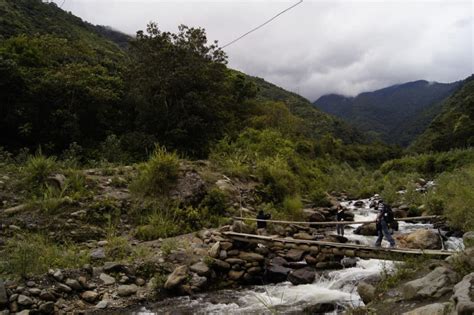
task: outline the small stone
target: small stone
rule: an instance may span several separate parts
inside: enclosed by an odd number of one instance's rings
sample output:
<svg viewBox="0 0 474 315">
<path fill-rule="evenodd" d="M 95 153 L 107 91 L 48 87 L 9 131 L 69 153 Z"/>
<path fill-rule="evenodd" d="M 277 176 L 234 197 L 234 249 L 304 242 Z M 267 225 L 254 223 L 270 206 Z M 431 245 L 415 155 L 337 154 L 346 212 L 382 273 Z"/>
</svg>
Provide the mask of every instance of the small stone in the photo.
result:
<svg viewBox="0 0 474 315">
<path fill-rule="evenodd" d="M 119 286 L 117 290 L 117 294 L 122 297 L 125 297 L 133 295 L 138 291 L 138 287 L 134 284 L 130 284 L 132 285 L 123 285 Z"/>
<path fill-rule="evenodd" d="M 82 286 L 77 280 L 68 278 L 64 283 L 72 289 L 77 291 L 82 290 Z"/>
<path fill-rule="evenodd" d="M 39 307 L 39 311 L 44 314 L 53 314 L 55 310 L 55 306 L 54 302 L 46 302 Z"/>
<path fill-rule="evenodd" d="M 36 286 L 36 283 L 33 281 L 29 281 L 26 283 L 27 287 L 31 287 L 29 288 L 34 287 Z"/>
<path fill-rule="evenodd" d="M 120 278 L 119 282 L 122 284 L 125 284 L 129 282 L 130 280 L 130 278 L 124 275 Z"/>
<path fill-rule="evenodd" d="M 93 291 L 86 291 L 81 294 L 81 298 L 87 302 L 92 303 L 96 301 L 98 297 L 98 293 L 97 293 Z"/>
<path fill-rule="evenodd" d="M 201 276 L 204 276 L 209 274 L 210 270 L 207 264 L 203 262 L 198 262 L 190 267 L 190 269 L 191 271 L 196 273 Z"/>
<path fill-rule="evenodd" d="M 111 272 L 126 272 L 128 271 L 126 266 L 123 264 L 115 262 L 106 262 L 103 267 L 103 270 L 108 273 Z"/>
<path fill-rule="evenodd" d="M 98 260 L 105 259 L 106 257 L 105 252 L 103 248 L 99 248 L 94 250 L 90 253 L 90 258 L 94 260 Z"/>
<path fill-rule="evenodd" d="M 109 302 L 107 300 L 103 300 L 101 301 L 95 305 L 95 308 L 98 309 L 104 309 L 108 307 Z"/>
<path fill-rule="evenodd" d="M 104 273 L 101 273 L 99 277 L 103 282 L 106 286 L 115 284 L 116 281 L 115 278 L 112 277 Z"/>
<path fill-rule="evenodd" d="M 136 284 L 139 286 L 143 286 L 147 283 L 146 282 L 145 280 L 141 278 L 137 278 L 136 280 Z"/>
<path fill-rule="evenodd" d="M 24 295 L 20 294 L 18 297 L 17 301 L 19 305 L 24 306 L 29 306 L 33 304 L 34 303 L 32 299 Z"/>
<path fill-rule="evenodd" d="M 107 245 L 108 245 L 108 241 L 104 240 L 100 241 L 97 243 L 98 246 L 103 247 Z"/>
<path fill-rule="evenodd" d="M 41 294 L 41 289 L 37 288 L 31 288 L 27 291 L 32 295 L 37 296 Z"/>
<path fill-rule="evenodd" d="M 244 275 L 244 271 L 238 271 L 232 270 L 228 272 L 229 279 L 234 280 L 234 281 L 239 279 Z"/>
<path fill-rule="evenodd" d="M 13 294 L 12 294 L 9 299 L 8 301 L 11 303 L 16 301 L 18 298 L 19 294 L 15 294 L 17 293 Z"/>
<path fill-rule="evenodd" d="M 62 281 L 64 279 L 64 275 L 63 275 L 61 270 L 56 270 L 58 271 L 54 272 L 53 277 L 58 281 Z"/>
<path fill-rule="evenodd" d="M 58 290 L 65 293 L 69 293 L 73 291 L 72 290 L 71 287 L 68 286 L 62 283 L 59 283 L 58 286 Z"/>
</svg>

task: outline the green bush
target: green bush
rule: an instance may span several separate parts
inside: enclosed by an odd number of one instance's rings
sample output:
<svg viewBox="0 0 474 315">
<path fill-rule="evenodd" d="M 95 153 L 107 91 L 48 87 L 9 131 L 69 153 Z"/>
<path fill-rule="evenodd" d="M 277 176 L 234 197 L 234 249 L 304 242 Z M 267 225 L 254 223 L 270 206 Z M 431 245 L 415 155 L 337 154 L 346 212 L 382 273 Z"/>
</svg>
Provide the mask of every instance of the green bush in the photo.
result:
<svg viewBox="0 0 474 315">
<path fill-rule="evenodd" d="M 229 205 L 229 199 L 226 193 L 221 190 L 217 188 L 214 188 L 209 191 L 201 202 L 199 208 L 207 208 L 209 214 L 216 215 L 225 215 L 227 209 Z"/>
<path fill-rule="evenodd" d="M 36 234 L 15 237 L 7 241 L 5 250 L 0 261 L 0 274 L 25 277 L 31 275 L 35 275 L 47 272 L 51 268 L 79 268 L 88 262 L 89 257 L 87 253 L 79 250 L 75 245 L 69 244 L 59 245 L 54 243 L 44 236 Z"/>
<path fill-rule="evenodd" d="M 139 168 L 139 175 L 132 183 L 130 187 L 134 194 L 144 196 L 161 196 L 168 192 L 177 182 L 179 173 L 179 159 L 176 153 L 167 152 L 164 147 L 159 147 L 155 149 L 148 162 L 141 164 Z"/>
<path fill-rule="evenodd" d="M 284 212 L 291 218 L 295 220 L 297 220 L 302 219 L 303 215 L 302 208 L 303 210 L 303 204 L 299 195 L 294 195 L 296 196 L 288 196 L 283 200 L 282 205 Z"/>
<path fill-rule="evenodd" d="M 46 187 L 47 178 L 56 171 L 59 167 L 57 162 L 54 157 L 47 157 L 39 153 L 29 157 L 26 162 L 22 170 L 24 181 L 25 188 L 30 191 L 35 192 L 39 192 Z"/>
</svg>

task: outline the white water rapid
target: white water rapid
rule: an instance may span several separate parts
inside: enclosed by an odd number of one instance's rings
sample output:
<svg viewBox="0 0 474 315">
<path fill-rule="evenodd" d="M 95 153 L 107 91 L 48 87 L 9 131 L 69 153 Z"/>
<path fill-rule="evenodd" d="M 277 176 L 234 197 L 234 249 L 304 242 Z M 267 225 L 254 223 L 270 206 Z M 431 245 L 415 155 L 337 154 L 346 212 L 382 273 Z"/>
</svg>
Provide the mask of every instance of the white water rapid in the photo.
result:
<svg viewBox="0 0 474 315">
<path fill-rule="evenodd" d="M 302 285 L 294 285 L 289 282 L 282 283 L 248 287 L 238 290 L 223 290 L 198 294 L 192 297 L 177 297 L 164 300 L 148 307 L 143 307 L 132 314 L 139 315 L 164 314 L 272 314 L 276 313 L 287 314 L 300 314 L 306 311 L 310 313 L 308 307 L 323 303 L 336 304 L 336 309 L 325 314 L 338 314 L 343 308 L 360 306 L 364 305 L 356 289 L 359 281 L 379 275 L 384 269 L 389 270 L 393 268 L 393 262 L 373 259 L 365 260 L 359 259 L 355 267 L 332 271 L 327 271 L 318 276 L 312 284 Z M 377 213 L 369 208 L 371 199 L 363 199 L 363 207 L 354 207 L 352 202 L 343 202 L 342 205 L 354 212 L 354 221 L 365 221 L 375 219 Z M 374 245 L 376 237 L 357 235 L 353 233 L 358 224 L 346 226 L 345 235 L 351 242 L 357 242 L 361 244 Z M 405 233 L 421 228 L 434 228 L 431 224 L 418 224 L 399 222 L 399 233 Z M 462 239 L 452 237 L 445 243 L 446 249 L 453 250 L 462 248 Z M 385 247 L 389 244 L 384 240 L 381 246 Z"/>
</svg>

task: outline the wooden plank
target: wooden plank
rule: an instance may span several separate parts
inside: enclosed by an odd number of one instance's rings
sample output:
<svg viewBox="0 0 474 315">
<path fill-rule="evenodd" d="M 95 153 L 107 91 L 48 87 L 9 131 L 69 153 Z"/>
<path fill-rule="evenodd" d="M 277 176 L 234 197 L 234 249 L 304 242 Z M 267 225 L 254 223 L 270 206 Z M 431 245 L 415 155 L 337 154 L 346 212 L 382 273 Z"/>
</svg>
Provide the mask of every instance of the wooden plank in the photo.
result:
<svg viewBox="0 0 474 315">
<path fill-rule="evenodd" d="M 275 242 L 299 244 L 314 245 L 329 247 L 362 250 L 367 250 L 377 252 L 382 252 L 400 254 L 430 255 L 442 257 L 447 257 L 456 252 L 441 250 L 434 250 L 410 249 L 373 247 L 364 245 L 320 241 L 308 240 L 302 240 L 290 238 L 276 238 L 273 236 L 265 236 L 232 232 L 223 232 L 223 234 L 231 238 L 242 241 L 265 242 Z"/>
<path fill-rule="evenodd" d="M 374 223 L 376 220 L 356 221 L 335 221 L 319 222 L 297 221 L 272 220 L 265 220 L 253 218 L 243 217 L 233 217 L 233 219 L 237 220 L 260 221 L 269 223 L 284 224 L 289 224 L 298 225 L 296 224 L 305 225 L 350 225 L 355 224 Z M 439 218 L 443 218 L 442 216 L 438 216 L 432 215 L 434 216 L 422 216 L 414 217 L 400 218 L 396 218 L 395 221 L 416 221 L 432 219 Z"/>
</svg>

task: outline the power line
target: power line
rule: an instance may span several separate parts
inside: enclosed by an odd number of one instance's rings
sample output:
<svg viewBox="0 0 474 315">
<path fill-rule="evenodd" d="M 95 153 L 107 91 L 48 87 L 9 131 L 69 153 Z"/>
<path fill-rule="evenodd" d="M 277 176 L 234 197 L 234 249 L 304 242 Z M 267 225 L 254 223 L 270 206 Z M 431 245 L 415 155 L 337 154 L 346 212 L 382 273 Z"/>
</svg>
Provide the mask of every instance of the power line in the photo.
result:
<svg viewBox="0 0 474 315">
<path fill-rule="evenodd" d="M 268 20 L 258 26 L 254 28 L 237 38 L 233 40 L 225 45 L 221 47 L 222 49 L 236 42 L 253 32 L 261 28 L 269 23 L 275 19 L 279 16 L 292 9 L 303 2 L 303 0 L 300 0 L 299 2 L 291 6 L 280 12 Z"/>
</svg>

